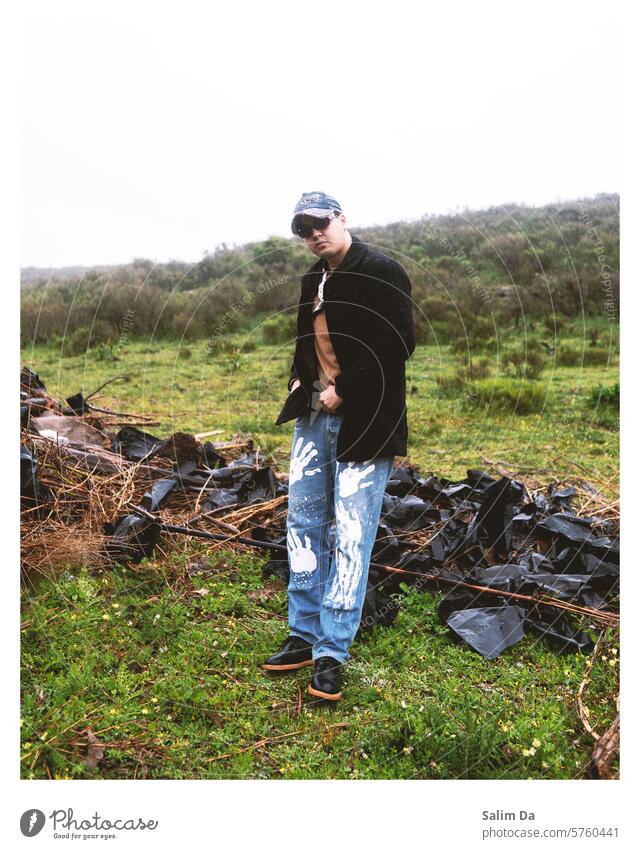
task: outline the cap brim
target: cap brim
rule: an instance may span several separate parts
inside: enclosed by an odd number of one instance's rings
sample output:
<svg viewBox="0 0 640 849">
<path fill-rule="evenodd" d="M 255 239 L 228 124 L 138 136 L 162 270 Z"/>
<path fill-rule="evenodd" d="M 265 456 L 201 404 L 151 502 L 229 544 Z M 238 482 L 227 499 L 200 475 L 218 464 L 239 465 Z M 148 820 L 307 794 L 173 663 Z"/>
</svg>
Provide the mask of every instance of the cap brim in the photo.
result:
<svg viewBox="0 0 640 849">
<path fill-rule="evenodd" d="M 337 213 L 337 215 L 342 214 L 341 210 L 334 208 L 327 209 L 327 208 L 319 209 L 321 208 L 310 208 L 296 214 L 293 219 L 291 225 L 292 232 L 296 235 L 296 220 L 303 216 L 310 216 L 320 218 L 325 218 L 329 217 L 331 213 Z"/>
</svg>

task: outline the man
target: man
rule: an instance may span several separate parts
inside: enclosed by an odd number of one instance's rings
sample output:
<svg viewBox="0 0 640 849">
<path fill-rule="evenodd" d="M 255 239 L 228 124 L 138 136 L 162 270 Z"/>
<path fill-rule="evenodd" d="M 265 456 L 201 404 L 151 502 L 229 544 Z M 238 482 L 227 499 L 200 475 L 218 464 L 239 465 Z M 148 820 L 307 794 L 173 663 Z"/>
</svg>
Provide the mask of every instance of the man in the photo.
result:
<svg viewBox="0 0 640 849">
<path fill-rule="evenodd" d="M 348 649 L 358 630 L 384 491 L 393 466 L 393 456 L 406 454 L 407 428 L 405 397 L 405 363 L 415 348 L 410 281 L 402 266 L 351 235 L 339 202 L 323 192 L 303 193 L 294 211 L 292 229 L 319 259 L 302 278 L 302 290 L 298 309 L 296 344 L 289 383 L 290 393 L 276 423 L 295 420 L 290 466 L 287 539 L 290 573 L 288 590 L 290 634 L 280 649 L 262 665 L 268 671 L 287 671 L 313 665 L 309 694 L 331 702 L 341 698 L 341 667 L 349 657 Z M 334 518 L 336 527 L 332 554 L 330 530 Z"/>
</svg>

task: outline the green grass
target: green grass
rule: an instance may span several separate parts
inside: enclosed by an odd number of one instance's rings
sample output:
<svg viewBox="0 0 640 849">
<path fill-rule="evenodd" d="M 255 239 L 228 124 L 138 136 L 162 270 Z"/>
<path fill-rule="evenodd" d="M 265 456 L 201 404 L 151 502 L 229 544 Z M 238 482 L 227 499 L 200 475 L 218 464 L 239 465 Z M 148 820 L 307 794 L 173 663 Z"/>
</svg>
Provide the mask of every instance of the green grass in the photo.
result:
<svg viewBox="0 0 640 849">
<path fill-rule="evenodd" d="M 484 465 L 483 457 L 530 468 L 553 469 L 558 477 L 585 475 L 603 484 L 615 478 L 618 470 L 618 431 L 616 421 L 588 403 L 593 391 L 619 380 L 614 338 L 608 365 L 559 367 L 552 357 L 538 380 L 505 378 L 494 362 L 492 376 L 473 382 L 482 390 L 470 398 L 464 387 L 452 392 L 439 391 L 438 383 L 455 380 L 464 360 L 443 348 L 419 345 L 407 369 L 410 442 L 407 462 L 448 477 L 464 477 L 468 468 Z M 178 429 L 196 433 L 219 429 L 223 440 L 240 431 L 251 432 L 257 444 L 286 472 L 293 424 L 276 426 L 274 422 L 285 398 L 292 350 L 291 345 L 263 344 L 260 329 L 224 339 L 223 350 L 210 354 L 206 341 L 183 343 L 133 341 L 116 349 L 117 361 L 105 359 L 99 348 L 82 355 L 60 357 L 60 347 L 44 346 L 23 352 L 23 362 L 38 372 L 50 391 L 64 398 L 81 390 L 86 396 L 107 379 L 118 375 L 127 379 L 110 384 L 95 403 L 120 411 L 147 414 L 160 423 L 148 429 L 165 436 Z M 579 326 L 563 329 L 563 338 L 568 338 L 577 351 L 586 332 Z M 511 350 L 523 350 L 523 336 L 514 333 L 510 338 Z M 192 353 L 186 358 L 180 354 L 185 347 Z"/>
<path fill-rule="evenodd" d="M 275 778 L 579 778 L 588 764 L 593 741 L 582 730 L 575 711 L 575 694 L 590 661 L 583 655 L 560 657 L 531 635 L 495 661 L 487 661 L 467 648 L 454 644 L 436 618 L 436 596 L 409 592 L 393 629 L 376 629 L 354 643 L 342 700 L 334 709 L 316 708 L 305 693 L 309 670 L 283 676 L 270 676 L 259 669 L 259 663 L 286 634 L 286 590 L 264 591 L 259 558 L 208 554 L 209 574 L 188 579 L 184 554 L 145 564 L 134 572 L 118 566 L 103 572 L 67 571 L 55 581 L 45 580 L 25 594 L 27 626 L 23 636 L 23 712 L 22 773 L 24 778 Z M 613 719 L 617 655 L 614 648 L 596 662 L 586 699 L 594 727 L 604 729 Z M 98 765 L 87 765 L 87 728 L 105 749 Z M 193 556 L 202 557 L 204 549 L 194 545 Z"/>
<path fill-rule="evenodd" d="M 30 580 L 23 591 L 21 776 L 28 778 L 569 778 L 584 776 L 594 741 L 584 731 L 576 712 L 576 692 L 590 661 L 585 655 L 561 656 L 531 635 L 492 662 L 453 642 L 436 617 L 438 596 L 410 591 L 404 598 L 394 627 L 375 630 L 356 641 L 346 673 L 343 701 L 328 709 L 315 707 L 306 693 L 309 670 L 282 677 L 268 676 L 258 665 L 286 636 L 286 590 L 263 585 L 260 557 L 235 555 L 195 543 L 134 568 L 116 567 L 88 571 L 71 562 L 64 574 Z M 412 361 L 410 381 L 417 391 L 409 395 L 410 460 L 424 470 L 455 478 L 484 465 L 483 457 L 541 470 L 538 479 L 581 477 L 614 494 L 618 469 L 618 435 L 615 408 L 603 419 L 590 404 L 594 387 L 609 386 L 618 379 L 614 369 L 547 366 L 539 381 L 546 398 L 541 412 L 524 415 L 442 396 L 436 383 L 439 375 L 455 376 L 461 361 L 448 352 L 420 346 Z M 37 370 L 50 391 L 65 397 L 80 390 L 87 394 L 108 378 L 128 374 L 131 378 L 108 385 L 98 405 L 153 415 L 160 423 L 152 432 L 221 430 L 220 440 L 245 431 L 286 472 L 292 426 L 272 425 L 286 392 L 291 348 L 260 343 L 246 351 L 239 335 L 227 353 L 208 355 L 205 343 L 189 342 L 190 357 L 180 356 L 179 345 L 131 343 L 117 352 L 117 361 L 93 354 L 61 358 L 52 346 L 25 353 L 22 361 Z M 606 634 L 606 652 L 596 659 L 585 697 L 594 729 L 604 731 L 615 715 L 619 655 L 615 636 Z M 187 562 L 204 557 L 211 571 L 188 578 Z"/>
</svg>

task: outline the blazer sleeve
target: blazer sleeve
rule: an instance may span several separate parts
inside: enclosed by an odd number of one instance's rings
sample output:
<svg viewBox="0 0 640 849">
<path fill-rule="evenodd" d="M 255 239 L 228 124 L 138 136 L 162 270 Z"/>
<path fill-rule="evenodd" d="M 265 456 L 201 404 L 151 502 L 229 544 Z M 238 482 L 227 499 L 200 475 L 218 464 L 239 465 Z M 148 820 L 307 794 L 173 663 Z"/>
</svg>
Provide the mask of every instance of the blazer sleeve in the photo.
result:
<svg viewBox="0 0 640 849">
<path fill-rule="evenodd" d="M 415 339 L 410 278 L 399 263 L 391 260 L 371 275 L 371 295 L 369 307 L 372 311 L 371 316 L 370 350 L 358 358 L 338 375 L 335 382 L 336 393 L 346 400 L 356 398 L 367 390 L 368 375 L 400 366 L 411 356 L 415 349 Z"/>
</svg>

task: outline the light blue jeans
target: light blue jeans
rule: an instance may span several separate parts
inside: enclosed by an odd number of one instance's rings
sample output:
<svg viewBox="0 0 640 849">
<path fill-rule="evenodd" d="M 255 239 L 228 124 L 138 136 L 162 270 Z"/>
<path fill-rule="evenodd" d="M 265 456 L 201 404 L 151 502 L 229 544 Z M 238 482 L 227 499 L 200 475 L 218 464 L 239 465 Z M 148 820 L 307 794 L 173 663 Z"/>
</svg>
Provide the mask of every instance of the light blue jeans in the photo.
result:
<svg viewBox="0 0 640 849">
<path fill-rule="evenodd" d="M 289 484 L 287 530 L 287 542 L 290 570 L 288 593 L 288 614 L 290 634 L 301 637 L 313 645 L 313 659 L 329 655 L 344 663 L 349 657 L 348 649 L 358 630 L 366 590 L 370 556 L 375 540 L 384 491 L 393 467 L 393 456 L 359 462 L 337 462 L 336 443 L 343 417 L 320 410 L 311 412 L 296 419 L 292 444 Z M 335 519 L 335 534 L 330 532 Z"/>
</svg>

